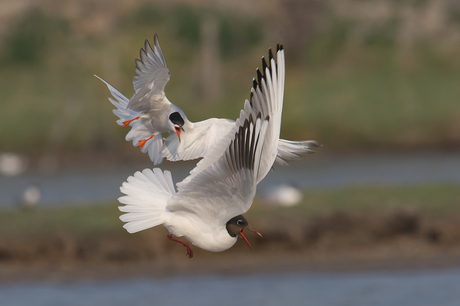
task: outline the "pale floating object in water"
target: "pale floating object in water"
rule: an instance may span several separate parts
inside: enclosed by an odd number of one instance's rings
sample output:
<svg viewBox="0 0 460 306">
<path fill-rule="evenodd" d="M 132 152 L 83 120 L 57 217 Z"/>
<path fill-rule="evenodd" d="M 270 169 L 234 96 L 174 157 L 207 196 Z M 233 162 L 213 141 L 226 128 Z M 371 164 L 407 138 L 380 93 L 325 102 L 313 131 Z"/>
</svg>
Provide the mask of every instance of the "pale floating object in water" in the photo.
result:
<svg viewBox="0 0 460 306">
<path fill-rule="evenodd" d="M 282 206 L 293 206 L 299 204 L 303 197 L 302 192 L 298 189 L 292 186 L 284 184 L 280 184 L 282 185 L 275 186 L 269 189 L 263 194 L 263 198 L 267 201 L 273 204 L 278 204 Z"/>
<path fill-rule="evenodd" d="M 17 154 L 13 153 L 3 153 L 1 154 L 0 155 L 0 173 L 7 176 L 16 176 L 24 172 L 27 168 L 27 164 L 26 159 Z"/>
<path fill-rule="evenodd" d="M 38 204 L 40 202 L 42 193 L 41 194 L 41 189 L 36 185 L 29 185 L 23 192 L 21 198 L 21 205 L 23 208 L 30 209 L 35 208 Z"/>
</svg>

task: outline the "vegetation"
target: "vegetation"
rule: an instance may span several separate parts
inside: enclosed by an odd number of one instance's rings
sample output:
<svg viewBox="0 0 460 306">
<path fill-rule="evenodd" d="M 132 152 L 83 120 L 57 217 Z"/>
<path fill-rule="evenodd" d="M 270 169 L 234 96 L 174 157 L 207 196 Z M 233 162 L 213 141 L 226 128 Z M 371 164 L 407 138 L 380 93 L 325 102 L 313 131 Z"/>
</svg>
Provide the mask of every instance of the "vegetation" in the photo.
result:
<svg viewBox="0 0 460 306">
<path fill-rule="evenodd" d="M 287 218 L 306 218 L 336 211 L 365 212 L 379 214 L 397 210 L 427 213 L 431 215 L 443 216 L 458 211 L 458 204 L 460 200 L 460 195 L 456 186 L 442 185 L 429 185 L 413 187 L 378 187 L 368 188 L 360 187 L 337 190 L 309 191 L 305 193 L 303 201 L 298 205 L 288 208 L 268 205 L 256 197 L 253 207 L 246 215 L 253 223 L 261 222 L 261 219 L 271 218 L 283 220 Z M 46 234 L 71 233 L 80 237 L 92 236 L 96 233 L 100 235 L 105 233 L 120 234 L 125 232 L 119 219 L 120 213 L 115 202 L 102 205 L 98 203 L 94 205 L 81 207 L 64 207 L 56 209 L 40 209 L 28 211 L 4 210 L 0 211 L 0 231 L 5 237 L 42 235 Z"/>
<path fill-rule="evenodd" d="M 65 131 L 60 144 L 60 151 L 83 153 L 98 151 L 112 151 L 127 147 L 123 137 L 127 130 L 117 126 L 108 101 L 109 91 L 92 74 L 101 76 L 129 97 L 133 94 L 131 84 L 135 59 L 145 40 L 158 31 L 172 76 L 166 88 L 169 99 L 182 107 L 192 121 L 213 117 L 236 118 L 244 101 L 248 96 L 251 80 L 267 48 L 280 41 L 286 45 L 287 77 L 282 137 L 316 139 L 332 150 L 351 148 L 367 149 L 371 148 L 456 147 L 460 144 L 459 122 L 460 106 L 460 62 L 458 56 L 460 44 L 454 40 L 447 44 L 436 41 L 437 37 L 421 37 L 408 46 L 402 43 L 400 32 L 403 27 L 402 8 L 393 3 L 395 14 L 376 24 L 340 15 L 326 2 L 307 1 L 303 2 L 289 1 L 279 15 L 290 14 L 291 23 L 261 15 L 234 13 L 215 7 L 205 8 L 181 4 L 171 5 L 144 4 L 127 10 L 120 10 L 115 20 L 99 30 L 90 31 L 66 17 L 55 14 L 46 9 L 32 8 L 14 22 L 0 47 L 0 108 L 0 150 L 39 155 L 53 142 L 53 129 Z M 219 57 L 221 61 L 223 90 L 220 99 L 205 101 L 198 88 L 200 68 L 199 56 L 202 42 L 202 25 L 208 17 L 217 24 Z M 448 17 L 449 30 L 458 27 L 457 8 L 450 8 Z M 414 8 L 423 11 L 432 1 L 425 1 Z M 56 127 L 59 120 L 64 121 L 64 127 Z M 71 120 L 65 119 L 69 112 L 74 114 Z"/>
</svg>

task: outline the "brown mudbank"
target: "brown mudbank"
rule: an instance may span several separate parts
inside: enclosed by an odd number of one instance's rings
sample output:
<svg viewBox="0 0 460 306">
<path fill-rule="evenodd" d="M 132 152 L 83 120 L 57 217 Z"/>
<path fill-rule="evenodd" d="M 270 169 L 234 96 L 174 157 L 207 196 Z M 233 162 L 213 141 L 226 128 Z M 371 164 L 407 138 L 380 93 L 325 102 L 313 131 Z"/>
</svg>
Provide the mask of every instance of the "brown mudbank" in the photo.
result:
<svg viewBox="0 0 460 306">
<path fill-rule="evenodd" d="M 172 243 L 166 238 L 166 229 L 158 228 L 132 235 L 120 231 L 116 232 L 93 233 L 81 236 L 68 232 L 38 235 L 31 237 L 0 237 L 0 269 L 7 270 L 5 277 L 9 277 L 17 270 L 24 274 L 28 267 L 44 267 L 58 270 L 63 267 L 75 271 L 98 267 L 98 271 L 110 266 L 112 273 L 120 267 L 136 266 L 165 267 L 187 267 L 191 269 L 205 265 L 207 271 L 213 271 L 213 267 L 227 270 L 229 258 L 234 262 L 237 257 L 240 264 L 251 262 L 252 269 L 264 262 L 262 269 L 270 267 L 270 262 L 279 266 L 284 261 L 283 265 L 289 265 L 289 261 L 294 258 L 304 266 L 318 266 L 318 262 L 325 266 L 344 257 L 353 260 L 376 260 L 400 258 L 407 260 L 434 259 L 439 255 L 453 254 L 453 258 L 460 258 L 460 214 L 433 217 L 423 213 L 398 210 L 385 213 L 361 213 L 338 211 L 307 218 L 295 217 L 266 216 L 253 221 L 253 226 L 263 233 L 264 238 L 248 236 L 253 246 L 253 251 L 248 250 L 246 244 L 238 242 L 234 247 L 222 253 L 205 252 L 194 246 L 195 258 L 187 259 L 183 249 Z"/>
</svg>

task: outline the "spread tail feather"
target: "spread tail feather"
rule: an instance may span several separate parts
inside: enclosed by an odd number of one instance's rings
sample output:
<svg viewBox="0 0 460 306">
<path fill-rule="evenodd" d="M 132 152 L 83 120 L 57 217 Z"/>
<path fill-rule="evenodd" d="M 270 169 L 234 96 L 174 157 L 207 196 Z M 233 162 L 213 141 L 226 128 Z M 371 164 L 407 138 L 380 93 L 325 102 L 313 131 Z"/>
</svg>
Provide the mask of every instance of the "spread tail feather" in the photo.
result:
<svg viewBox="0 0 460 306">
<path fill-rule="evenodd" d="M 171 174 L 168 170 L 163 172 L 160 168 L 154 168 L 153 171 L 150 169 L 145 169 L 141 172 L 137 171 L 133 176 L 128 177 L 127 181 L 123 183 L 119 190 L 126 195 L 117 198 L 119 202 L 127 205 L 119 206 L 119 210 L 126 213 L 120 216 L 121 221 L 126 222 L 124 228 L 130 233 L 134 233 L 140 231 L 162 224 L 166 221 L 167 215 L 166 207 L 168 200 L 176 193 L 173 183 Z"/>
</svg>

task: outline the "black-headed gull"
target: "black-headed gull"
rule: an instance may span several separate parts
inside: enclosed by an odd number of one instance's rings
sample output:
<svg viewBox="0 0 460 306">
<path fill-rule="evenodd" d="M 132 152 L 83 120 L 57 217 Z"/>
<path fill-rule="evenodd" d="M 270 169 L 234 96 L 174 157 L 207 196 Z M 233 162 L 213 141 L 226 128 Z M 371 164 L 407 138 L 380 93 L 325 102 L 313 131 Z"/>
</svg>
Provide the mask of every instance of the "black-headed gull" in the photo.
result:
<svg viewBox="0 0 460 306">
<path fill-rule="evenodd" d="M 284 49 L 278 44 L 276 63 L 270 49 L 268 66 L 263 59 L 263 73 L 258 72 L 258 80 L 254 79 L 250 99 L 246 101 L 238 119 L 228 133 L 217 142 L 184 180 L 177 184 L 177 193 L 174 187 L 171 173 L 158 168 L 142 170 L 129 177 L 120 189 L 125 195 L 117 199 L 124 205 L 118 208 L 126 214 L 119 216 L 128 232 L 133 233 L 163 224 L 169 231 L 168 238 L 185 246 L 189 257 L 194 256 L 189 243 L 178 240 L 173 237 L 184 237 L 193 244 L 205 250 L 216 252 L 227 250 L 235 244 L 239 235 L 251 247 L 243 233 L 244 228 L 261 235 L 249 226 L 249 222 L 241 215 L 248 211 L 252 204 L 256 191 L 257 183 L 265 177 L 272 167 L 277 157 L 283 100 L 285 73 Z"/>
<path fill-rule="evenodd" d="M 164 88 L 170 78 L 170 72 L 160 45 L 157 34 L 154 34 L 154 49 L 146 39 L 144 49 L 140 49 L 140 59 L 136 61 L 135 77 L 133 81 L 135 92 L 131 99 L 127 98 L 107 82 L 97 77 L 106 84 L 114 99 L 109 98 L 110 102 L 115 106 L 114 113 L 120 118 L 117 123 L 124 126 L 131 126 L 131 130 L 126 136 L 126 141 L 132 141 L 134 146 L 139 146 L 143 153 L 147 152 L 155 165 L 161 163 L 164 157 L 171 161 L 198 159 L 202 157 L 225 135 L 230 131 L 235 124 L 235 120 L 212 118 L 195 123 L 188 120 L 184 112 L 166 98 Z M 292 141 L 279 139 L 276 164 L 283 165 L 287 164 L 286 160 L 292 160 L 301 159 L 303 155 L 315 153 L 311 148 L 319 146 L 317 142 L 312 140 L 302 141 Z M 172 133 L 164 140 L 161 133 L 166 132 Z"/>
</svg>

